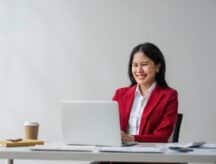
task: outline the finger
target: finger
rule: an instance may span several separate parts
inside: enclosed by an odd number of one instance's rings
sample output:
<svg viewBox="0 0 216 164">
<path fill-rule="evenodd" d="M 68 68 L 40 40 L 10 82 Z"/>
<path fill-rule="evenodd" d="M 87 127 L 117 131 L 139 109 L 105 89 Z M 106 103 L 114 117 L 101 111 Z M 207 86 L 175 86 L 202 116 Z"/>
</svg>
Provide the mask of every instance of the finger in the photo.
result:
<svg viewBox="0 0 216 164">
<path fill-rule="evenodd" d="M 123 131 L 121 131 L 121 134 L 124 135 L 126 133 Z"/>
</svg>

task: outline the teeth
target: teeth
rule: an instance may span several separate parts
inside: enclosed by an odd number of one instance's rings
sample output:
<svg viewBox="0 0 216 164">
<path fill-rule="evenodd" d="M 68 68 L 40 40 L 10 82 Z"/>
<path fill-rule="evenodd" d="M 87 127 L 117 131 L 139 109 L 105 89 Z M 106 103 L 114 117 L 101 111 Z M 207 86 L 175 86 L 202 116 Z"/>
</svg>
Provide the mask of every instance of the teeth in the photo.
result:
<svg viewBox="0 0 216 164">
<path fill-rule="evenodd" d="M 143 75 L 137 75 L 136 77 L 139 79 L 143 79 L 147 76 Z"/>
<path fill-rule="evenodd" d="M 144 79 L 146 77 L 142 76 L 143 77 L 140 76 L 136 78 L 140 79 Z"/>
</svg>

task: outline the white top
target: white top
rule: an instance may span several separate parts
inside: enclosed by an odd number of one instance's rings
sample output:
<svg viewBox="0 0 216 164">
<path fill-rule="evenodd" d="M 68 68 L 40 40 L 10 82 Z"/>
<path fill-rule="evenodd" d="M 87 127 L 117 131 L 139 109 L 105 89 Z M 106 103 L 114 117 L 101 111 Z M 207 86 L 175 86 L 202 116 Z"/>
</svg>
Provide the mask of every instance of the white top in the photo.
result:
<svg viewBox="0 0 216 164">
<path fill-rule="evenodd" d="M 156 86 L 156 82 L 155 81 L 147 91 L 145 95 L 143 97 L 141 93 L 138 84 L 135 93 L 135 97 L 133 102 L 132 109 L 130 114 L 128 130 L 128 134 L 133 135 L 137 135 L 139 133 L 139 129 L 141 117 L 145 107 L 152 92 Z"/>
</svg>

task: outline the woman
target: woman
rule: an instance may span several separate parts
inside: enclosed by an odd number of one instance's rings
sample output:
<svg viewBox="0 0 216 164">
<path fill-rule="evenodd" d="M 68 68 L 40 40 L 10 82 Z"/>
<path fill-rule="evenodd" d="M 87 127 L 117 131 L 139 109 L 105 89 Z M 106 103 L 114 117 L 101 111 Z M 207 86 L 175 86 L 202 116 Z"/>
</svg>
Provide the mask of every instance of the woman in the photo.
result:
<svg viewBox="0 0 216 164">
<path fill-rule="evenodd" d="M 131 86 L 117 89 L 112 99 L 118 102 L 120 115 L 121 135 L 123 142 L 129 142 L 133 141 L 144 142 L 167 142 L 173 130 L 176 121 L 178 104 L 177 91 L 169 87 L 165 79 L 165 61 L 164 57 L 162 53 L 158 47 L 151 43 L 145 43 L 137 46 L 132 50 L 129 61 L 128 70 L 128 74 L 131 82 Z"/>
</svg>

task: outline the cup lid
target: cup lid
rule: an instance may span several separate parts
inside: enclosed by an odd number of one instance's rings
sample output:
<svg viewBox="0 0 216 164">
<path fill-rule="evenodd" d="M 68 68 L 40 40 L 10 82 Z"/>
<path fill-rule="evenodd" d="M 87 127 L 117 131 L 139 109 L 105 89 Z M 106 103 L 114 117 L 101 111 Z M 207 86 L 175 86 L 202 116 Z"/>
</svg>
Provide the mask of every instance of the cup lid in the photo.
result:
<svg viewBox="0 0 216 164">
<path fill-rule="evenodd" d="M 24 126 L 38 126 L 40 124 L 38 122 L 26 121 L 24 122 Z"/>
</svg>

